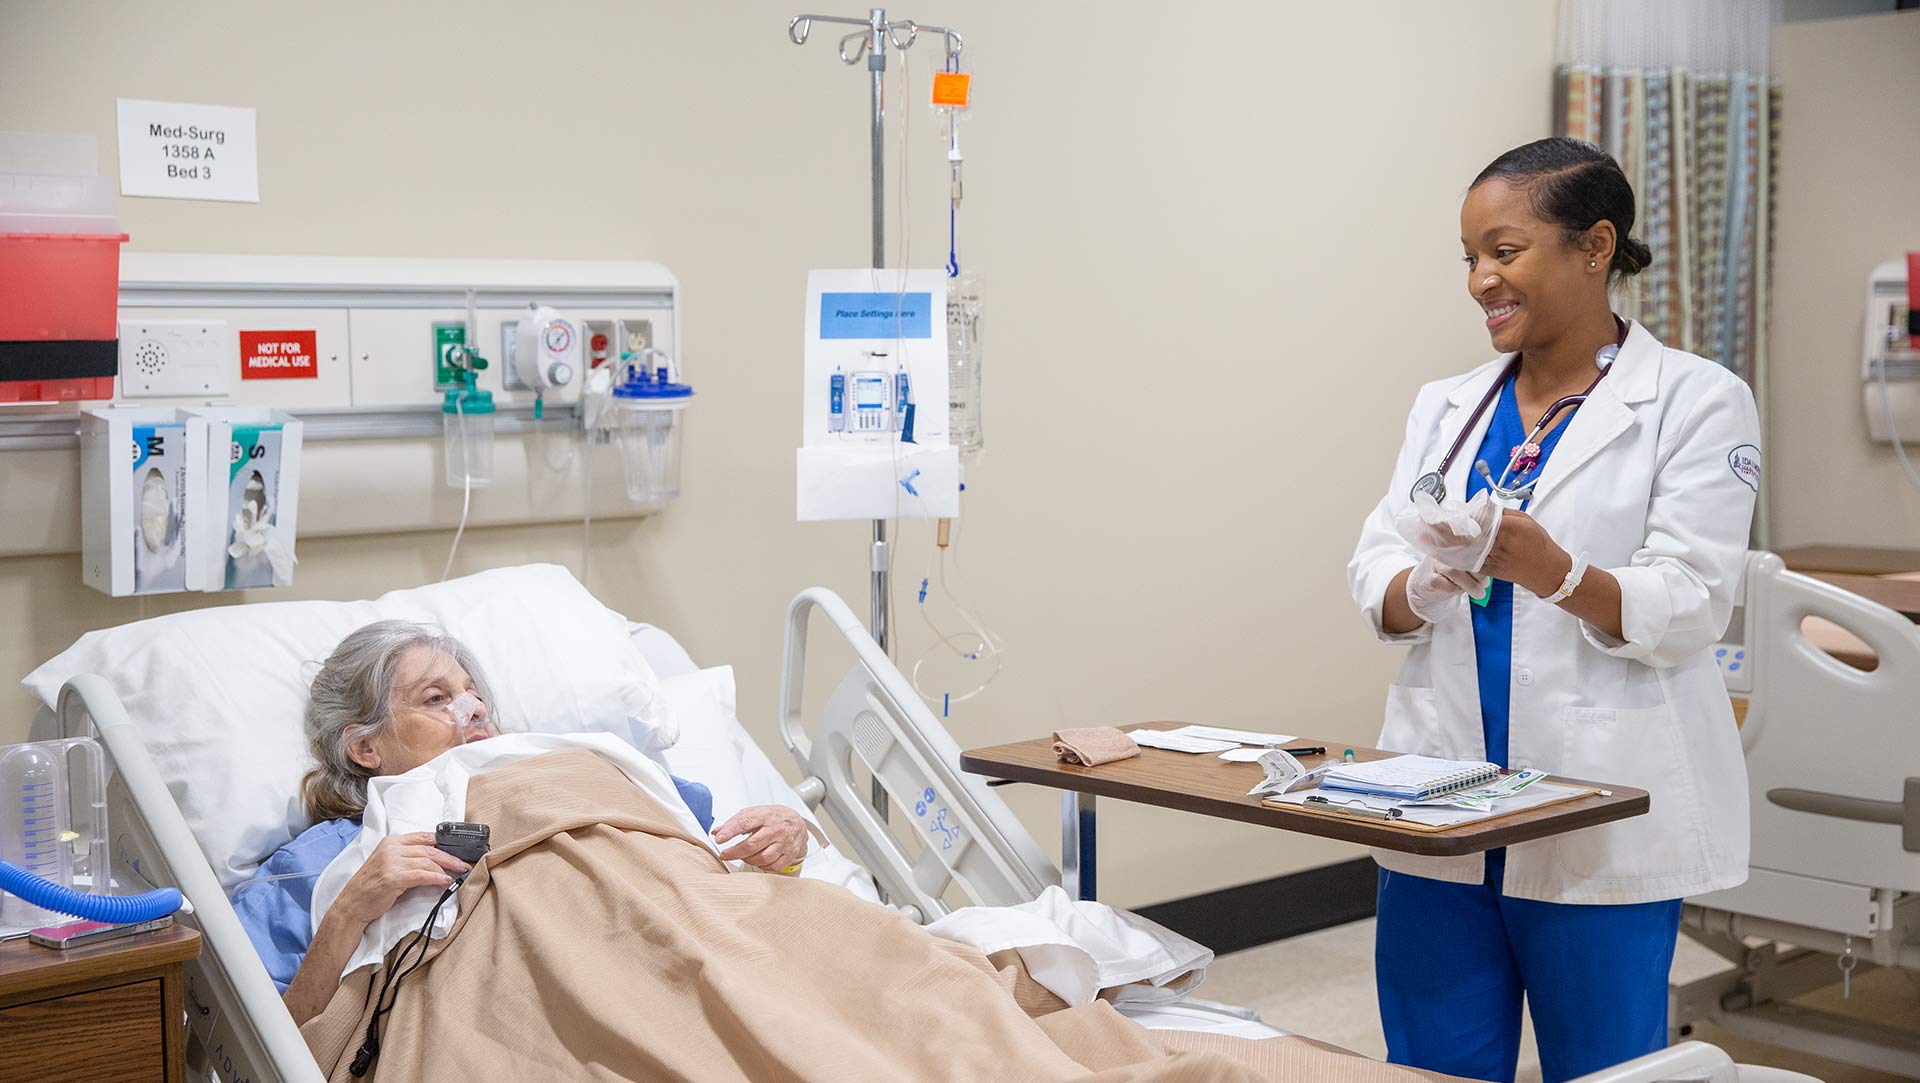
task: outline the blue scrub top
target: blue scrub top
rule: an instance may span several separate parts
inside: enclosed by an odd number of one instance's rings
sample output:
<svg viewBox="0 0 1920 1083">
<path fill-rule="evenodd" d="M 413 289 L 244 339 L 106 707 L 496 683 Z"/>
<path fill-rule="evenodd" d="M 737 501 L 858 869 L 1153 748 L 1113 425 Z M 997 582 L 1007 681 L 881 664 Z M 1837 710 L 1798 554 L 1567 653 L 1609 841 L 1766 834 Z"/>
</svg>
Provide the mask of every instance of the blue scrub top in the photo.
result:
<svg viewBox="0 0 1920 1083">
<path fill-rule="evenodd" d="M 1475 639 L 1477 674 L 1487 760 L 1508 768 L 1513 625 L 1513 583 L 1494 579 L 1487 605 L 1470 605 Z M 1521 419 L 1513 378 L 1507 378 L 1475 461 L 1485 461 L 1497 477 L 1508 462 L 1514 449 L 1525 440 L 1529 428 Z M 1542 453 L 1534 469 L 1507 484 L 1516 485 L 1540 474 L 1558 441 L 1572 423 L 1575 406 L 1541 441 Z M 1476 469 L 1468 473 L 1467 499 L 1490 488 Z"/>
<path fill-rule="evenodd" d="M 232 907 L 278 990 L 284 994 L 312 942 L 312 894 L 319 875 L 358 835 L 362 827 L 358 820 L 337 819 L 319 823 L 275 851 L 250 879 L 239 886 L 231 898 Z M 674 777 L 673 784 L 705 832 L 713 831 L 712 794 L 706 786 Z"/>
</svg>

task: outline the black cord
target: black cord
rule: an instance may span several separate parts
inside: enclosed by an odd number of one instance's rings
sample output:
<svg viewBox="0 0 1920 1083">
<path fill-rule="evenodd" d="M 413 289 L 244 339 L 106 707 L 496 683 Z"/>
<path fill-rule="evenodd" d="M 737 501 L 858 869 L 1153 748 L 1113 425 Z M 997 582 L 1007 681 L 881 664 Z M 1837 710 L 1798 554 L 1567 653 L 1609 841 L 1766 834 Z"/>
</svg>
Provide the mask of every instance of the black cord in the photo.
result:
<svg viewBox="0 0 1920 1083">
<path fill-rule="evenodd" d="M 423 963 L 431 942 L 429 933 L 442 908 L 464 882 L 470 873 L 460 873 L 450 884 L 435 903 L 423 925 L 403 947 L 390 968 L 374 1001 L 375 1008 L 367 1029 L 367 1033 L 350 1066 L 350 1074 L 356 1078 L 365 1076 L 380 1051 L 379 1026 L 382 1017 L 392 1011 L 397 1001 L 401 982 Z M 420 946 L 418 957 L 408 966 L 406 961 L 416 944 Z M 389 986 L 393 996 L 388 1000 Z"/>
</svg>

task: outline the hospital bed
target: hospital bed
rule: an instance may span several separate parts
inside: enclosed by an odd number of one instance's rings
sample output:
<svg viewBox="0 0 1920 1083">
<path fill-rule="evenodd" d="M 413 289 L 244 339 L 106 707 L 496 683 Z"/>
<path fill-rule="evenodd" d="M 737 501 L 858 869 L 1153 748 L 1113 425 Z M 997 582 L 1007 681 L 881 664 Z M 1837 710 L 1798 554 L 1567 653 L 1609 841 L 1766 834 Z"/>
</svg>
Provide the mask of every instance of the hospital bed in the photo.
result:
<svg viewBox="0 0 1920 1083">
<path fill-rule="evenodd" d="M 1682 931 L 1735 964 L 1734 969 L 1672 988 L 1670 1022 L 1677 1037 L 1704 1019 L 1735 1035 L 1909 1077 L 1920 1077 L 1920 1035 L 1788 1002 L 1796 997 L 1882 966 L 1920 971 L 1920 705 L 1920 629 L 1901 613 L 1811 577 L 1791 572 L 1775 553 L 1749 553 L 1740 598 L 1741 627 L 1732 637 L 1744 651 L 1743 668 L 1750 697 L 1741 732 L 1749 778 L 1752 833 L 1751 872 L 1744 885 L 1687 900 Z M 1867 649 L 1877 658 L 1870 670 L 1841 660 Z"/>
<path fill-rule="evenodd" d="M 978 778 L 958 772 L 959 748 L 842 601 L 829 591 L 814 588 L 799 595 L 789 607 L 780 699 L 779 729 L 802 777 L 791 790 L 730 714 L 720 729 L 701 738 L 711 750 L 705 769 L 731 758 L 746 776 L 737 786 L 824 811 L 869 872 L 883 902 L 924 923 L 950 911 L 956 902 L 993 905 L 1023 902 L 1059 880 L 1059 872 L 1004 803 Z M 228 902 L 227 893 L 178 803 L 187 786 L 220 786 L 229 779 L 166 776 L 159 763 L 179 763 L 177 747 L 157 755 L 123 701 L 127 677 L 79 672 L 59 687 L 57 708 L 35 720 L 35 736 L 92 735 L 111 757 L 110 806 L 116 880 L 124 887 L 177 886 L 193 907 L 179 919 L 201 931 L 203 952 L 185 968 L 190 1076 L 233 1083 L 312 1083 L 323 1078 Z M 1680 1079 L 1735 1083 L 1805 1083 L 1807 1077 L 1736 1064 L 1712 1045 L 1689 1042 L 1584 1078 L 1577 1083 L 1644 1083 Z M 817 613 L 854 656 L 854 664 L 810 723 L 803 708 L 809 636 Z M 1196 1001 L 1157 1007 L 1143 1025 L 1219 1031 L 1250 1037 L 1283 1035 L 1240 1010 Z M 662 679 L 695 671 L 694 662 L 671 636 L 648 625 L 628 628 L 641 655 Z M 884 817 L 868 799 L 875 777 L 896 800 Z M 220 609 L 156 619 L 218 621 Z M 703 782 L 736 785 L 708 774 Z"/>
</svg>

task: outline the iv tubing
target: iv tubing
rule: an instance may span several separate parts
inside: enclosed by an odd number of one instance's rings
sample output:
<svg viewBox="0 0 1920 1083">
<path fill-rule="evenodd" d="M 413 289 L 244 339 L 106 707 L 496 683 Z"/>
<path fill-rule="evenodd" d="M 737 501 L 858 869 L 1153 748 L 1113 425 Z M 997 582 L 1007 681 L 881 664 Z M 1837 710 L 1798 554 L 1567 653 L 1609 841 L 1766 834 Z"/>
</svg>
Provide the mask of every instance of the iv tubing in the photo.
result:
<svg viewBox="0 0 1920 1083">
<path fill-rule="evenodd" d="M 593 490 L 592 475 L 592 444 L 594 433 L 589 429 L 583 432 L 582 447 L 584 482 L 582 552 L 580 581 L 584 586 L 588 581 L 588 575 L 590 560 L 590 545 Z"/>
<path fill-rule="evenodd" d="M 920 671 L 934 653 L 943 647 L 965 661 L 992 660 L 993 670 L 971 689 L 963 694 L 944 694 L 943 705 L 949 711 L 952 704 L 964 702 L 981 694 L 999 675 L 1003 667 L 1004 643 L 985 628 L 973 613 L 956 597 L 947 581 L 947 547 L 938 548 L 937 571 L 932 556 L 929 561 L 929 580 L 936 576 L 941 593 L 953 607 L 972 634 L 965 631 L 948 633 L 935 624 L 928 614 L 923 600 L 919 608 L 924 622 L 935 635 L 935 641 L 917 657 L 909 675 L 910 681 L 917 692 L 931 704 L 934 698 L 920 686 Z M 974 644 L 970 650 L 960 645 L 970 641 Z M 957 531 L 952 544 L 957 549 Z M 957 552 L 953 562 L 958 567 Z"/>
<path fill-rule="evenodd" d="M 36 906 L 89 920 L 123 924 L 152 920 L 170 915 L 182 908 L 183 896 L 176 888 L 164 888 L 137 895 L 117 896 L 89 894 L 75 891 L 6 862 L 0 862 L 0 889 Z"/>
<path fill-rule="evenodd" d="M 1880 386 L 1883 416 L 1888 428 L 1890 438 L 1901 466 L 1909 482 L 1916 490 L 1920 490 L 1920 474 L 1917 474 L 1907 454 L 1897 427 L 1897 421 L 1891 408 L 1890 394 L 1887 381 L 1884 350 L 1878 369 L 1878 381 Z"/>
<path fill-rule="evenodd" d="M 456 397 L 455 408 L 458 420 L 457 428 L 461 435 L 461 452 L 463 460 L 463 501 L 461 518 L 444 567 L 440 581 L 445 582 L 449 576 L 468 520 L 470 507 L 472 458 L 469 447 L 471 435 L 465 428 L 463 407 Z"/>
</svg>

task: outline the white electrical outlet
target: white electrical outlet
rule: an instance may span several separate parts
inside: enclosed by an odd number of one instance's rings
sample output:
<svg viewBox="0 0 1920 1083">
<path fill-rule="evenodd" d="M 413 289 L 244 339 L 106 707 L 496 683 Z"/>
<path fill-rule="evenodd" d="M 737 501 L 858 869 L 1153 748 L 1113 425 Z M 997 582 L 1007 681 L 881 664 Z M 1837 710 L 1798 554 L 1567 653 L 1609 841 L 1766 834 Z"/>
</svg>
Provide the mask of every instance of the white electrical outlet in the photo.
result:
<svg viewBox="0 0 1920 1083">
<path fill-rule="evenodd" d="M 237 361 L 233 354 L 234 338 L 226 320 L 122 320 L 119 325 L 120 392 L 123 398 L 195 397 L 226 396 Z"/>
</svg>

